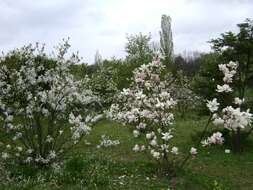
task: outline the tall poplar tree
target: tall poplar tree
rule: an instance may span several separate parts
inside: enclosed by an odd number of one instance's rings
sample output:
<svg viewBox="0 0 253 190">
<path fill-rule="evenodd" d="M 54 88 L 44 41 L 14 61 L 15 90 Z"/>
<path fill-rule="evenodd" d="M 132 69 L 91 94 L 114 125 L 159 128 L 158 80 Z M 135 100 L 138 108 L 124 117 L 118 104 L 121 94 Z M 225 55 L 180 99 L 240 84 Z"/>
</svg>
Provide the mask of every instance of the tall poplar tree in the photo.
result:
<svg viewBox="0 0 253 190">
<path fill-rule="evenodd" d="M 173 42 L 171 26 L 171 17 L 167 15 L 162 15 L 161 19 L 161 23 L 160 40 L 161 52 L 165 59 L 165 64 L 168 65 L 172 63 L 173 63 L 174 59 L 173 58 Z"/>
</svg>

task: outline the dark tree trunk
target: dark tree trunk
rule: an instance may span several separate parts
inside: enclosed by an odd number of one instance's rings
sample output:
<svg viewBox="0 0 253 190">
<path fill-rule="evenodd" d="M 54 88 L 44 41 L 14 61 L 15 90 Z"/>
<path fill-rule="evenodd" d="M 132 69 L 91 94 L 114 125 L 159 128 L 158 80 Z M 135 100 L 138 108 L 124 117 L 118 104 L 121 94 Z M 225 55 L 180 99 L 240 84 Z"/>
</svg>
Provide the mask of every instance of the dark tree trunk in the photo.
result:
<svg viewBox="0 0 253 190">
<path fill-rule="evenodd" d="M 241 132 L 239 127 L 237 130 L 232 132 L 233 149 L 235 153 L 240 153 L 241 151 Z"/>
</svg>

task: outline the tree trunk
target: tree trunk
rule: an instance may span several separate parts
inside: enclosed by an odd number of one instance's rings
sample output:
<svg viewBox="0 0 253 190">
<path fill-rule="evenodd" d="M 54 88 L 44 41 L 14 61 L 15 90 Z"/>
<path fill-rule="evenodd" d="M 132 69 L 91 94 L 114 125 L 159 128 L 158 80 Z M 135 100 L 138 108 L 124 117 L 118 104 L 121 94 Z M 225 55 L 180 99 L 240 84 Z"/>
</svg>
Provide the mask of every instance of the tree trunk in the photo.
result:
<svg viewBox="0 0 253 190">
<path fill-rule="evenodd" d="M 233 148 L 235 153 L 240 153 L 241 151 L 241 135 L 240 128 L 237 128 L 237 130 L 232 132 L 232 134 Z"/>
</svg>

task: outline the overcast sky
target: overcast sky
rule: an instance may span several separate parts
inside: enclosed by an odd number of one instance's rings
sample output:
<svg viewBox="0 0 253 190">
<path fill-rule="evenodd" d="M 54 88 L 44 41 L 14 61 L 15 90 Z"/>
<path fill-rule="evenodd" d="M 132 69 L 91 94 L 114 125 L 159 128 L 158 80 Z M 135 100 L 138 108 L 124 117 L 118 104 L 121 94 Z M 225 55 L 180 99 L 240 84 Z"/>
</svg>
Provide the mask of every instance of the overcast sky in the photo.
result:
<svg viewBox="0 0 253 190">
<path fill-rule="evenodd" d="M 136 34 L 140 32 L 146 34 L 151 32 L 153 40 L 159 40 L 160 20 L 162 14 L 169 14 L 172 18 L 172 25 L 175 53 L 180 53 L 185 50 L 190 51 L 196 50 L 205 52 L 210 50 L 210 45 L 206 42 L 213 38 L 218 37 L 220 33 L 230 30 L 236 31 L 236 24 L 245 20 L 245 18 L 253 18 L 253 1 L 249 0 L 0 0 L 0 50 L 5 52 L 16 47 L 33 42 L 38 42 L 47 43 L 49 50 L 63 38 L 70 37 L 70 42 L 72 46 L 71 51 L 79 51 L 85 62 L 93 63 L 94 55 L 97 49 L 101 53 L 103 58 L 108 58 L 115 56 L 120 58 L 125 56 L 124 49 L 126 41 L 126 34 Z"/>
</svg>

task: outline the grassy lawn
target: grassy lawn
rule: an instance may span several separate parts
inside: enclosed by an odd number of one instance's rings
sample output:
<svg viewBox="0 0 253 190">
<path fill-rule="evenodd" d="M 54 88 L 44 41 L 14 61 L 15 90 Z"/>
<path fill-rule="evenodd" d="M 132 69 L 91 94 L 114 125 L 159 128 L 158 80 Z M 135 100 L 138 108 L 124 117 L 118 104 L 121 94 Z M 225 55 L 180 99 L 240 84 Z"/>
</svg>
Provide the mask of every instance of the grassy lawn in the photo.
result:
<svg viewBox="0 0 253 190">
<path fill-rule="evenodd" d="M 225 154 L 224 150 L 228 144 L 221 147 L 211 147 L 199 150 L 198 156 L 190 160 L 184 169 L 179 171 L 175 177 L 169 177 L 161 174 L 155 162 L 143 153 L 134 153 L 132 150 L 133 145 L 144 139 L 134 139 L 130 129 L 112 121 L 104 120 L 96 125 L 87 140 L 90 144 L 83 142 L 76 148 L 70 152 L 70 157 L 65 166 L 58 172 L 54 172 L 47 169 L 43 170 L 39 170 L 25 167 L 16 167 L 10 168 L 11 175 L 17 178 L 8 182 L 1 176 L 2 185 L 0 185 L 0 189 L 67 189 L 71 189 L 75 190 L 84 189 L 98 189 L 102 190 L 111 189 L 148 190 L 146 189 L 163 190 L 172 189 L 199 190 L 204 189 L 225 190 L 229 189 L 236 190 L 253 190 L 253 138 L 249 139 L 245 144 L 244 152 L 240 155 L 232 154 Z M 205 118 L 191 118 L 193 119 L 176 121 L 175 127 L 176 131 L 174 142 L 179 148 L 182 158 L 184 153 L 188 152 L 191 146 L 193 146 L 197 138 L 196 133 L 201 130 L 205 122 Z M 100 149 L 96 147 L 103 134 L 109 136 L 111 140 L 119 139 L 121 143 L 117 146 Z"/>
</svg>

